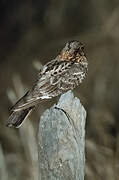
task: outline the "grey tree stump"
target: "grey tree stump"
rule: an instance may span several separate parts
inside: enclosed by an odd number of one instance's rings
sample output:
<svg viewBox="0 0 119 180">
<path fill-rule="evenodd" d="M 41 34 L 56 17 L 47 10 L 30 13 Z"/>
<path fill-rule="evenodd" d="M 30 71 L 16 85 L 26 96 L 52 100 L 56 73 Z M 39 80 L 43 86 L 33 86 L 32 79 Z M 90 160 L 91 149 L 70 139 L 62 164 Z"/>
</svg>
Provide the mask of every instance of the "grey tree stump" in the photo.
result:
<svg viewBox="0 0 119 180">
<path fill-rule="evenodd" d="M 81 104 L 79 99 L 75 97 L 71 91 L 68 91 L 68 92 L 62 95 L 59 100 L 58 104 L 45 111 L 40 120 L 38 136 L 38 148 L 39 160 L 38 158 L 39 164 L 39 180 L 84 180 L 85 157 L 85 130 L 86 112 L 84 108 Z"/>
</svg>

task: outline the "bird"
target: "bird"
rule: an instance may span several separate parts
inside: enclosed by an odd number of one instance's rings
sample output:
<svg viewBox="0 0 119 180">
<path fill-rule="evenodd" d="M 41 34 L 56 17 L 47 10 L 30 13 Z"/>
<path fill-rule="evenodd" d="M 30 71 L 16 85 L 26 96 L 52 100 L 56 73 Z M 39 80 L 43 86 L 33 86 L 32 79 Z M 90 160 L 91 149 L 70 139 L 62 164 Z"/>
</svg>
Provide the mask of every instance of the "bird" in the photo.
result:
<svg viewBox="0 0 119 180">
<path fill-rule="evenodd" d="M 28 91 L 26 93 L 23 97 L 21 97 L 11 109 L 11 114 L 8 119 L 6 124 L 8 127 L 12 127 L 19 128 L 22 124 L 24 121 L 35 108 L 38 104 L 40 104 L 41 100 L 47 100 L 60 95 L 68 91 L 69 90 L 73 90 L 76 86 L 80 85 L 85 78 L 87 74 L 88 68 L 88 62 L 86 56 L 84 52 L 84 44 L 79 41 L 75 40 L 66 43 L 64 47 L 54 59 L 44 65 L 39 72 L 36 80 L 31 89 Z"/>
</svg>

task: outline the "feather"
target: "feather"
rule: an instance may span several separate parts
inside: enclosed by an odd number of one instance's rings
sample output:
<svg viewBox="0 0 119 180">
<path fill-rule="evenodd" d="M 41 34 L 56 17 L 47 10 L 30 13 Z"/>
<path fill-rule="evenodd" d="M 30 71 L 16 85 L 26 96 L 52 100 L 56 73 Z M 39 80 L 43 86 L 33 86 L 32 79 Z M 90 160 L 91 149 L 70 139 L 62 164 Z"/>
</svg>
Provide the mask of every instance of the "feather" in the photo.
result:
<svg viewBox="0 0 119 180">
<path fill-rule="evenodd" d="M 12 113 L 9 118 L 7 122 L 6 126 L 11 127 L 19 128 L 22 124 L 24 121 L 28 116 L 34 108 L 35 107 L 30 107 L 30 108 L 23 110 L 15 112 L 12 112 Z"/>
</svg>

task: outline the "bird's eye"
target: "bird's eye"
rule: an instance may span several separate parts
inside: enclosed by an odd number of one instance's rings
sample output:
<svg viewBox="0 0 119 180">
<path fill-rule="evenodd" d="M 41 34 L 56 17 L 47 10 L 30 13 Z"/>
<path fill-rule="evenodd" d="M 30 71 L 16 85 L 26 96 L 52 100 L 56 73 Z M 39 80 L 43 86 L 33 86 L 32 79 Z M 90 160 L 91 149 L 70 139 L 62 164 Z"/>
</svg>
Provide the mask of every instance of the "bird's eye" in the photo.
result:
<svg viewBox="0 0 119 180">
<path fill-rule="evenodd" d="M 80 48 L 83 52 L 84 50 L 84 46 L 83 44 Z"/>
</svg>

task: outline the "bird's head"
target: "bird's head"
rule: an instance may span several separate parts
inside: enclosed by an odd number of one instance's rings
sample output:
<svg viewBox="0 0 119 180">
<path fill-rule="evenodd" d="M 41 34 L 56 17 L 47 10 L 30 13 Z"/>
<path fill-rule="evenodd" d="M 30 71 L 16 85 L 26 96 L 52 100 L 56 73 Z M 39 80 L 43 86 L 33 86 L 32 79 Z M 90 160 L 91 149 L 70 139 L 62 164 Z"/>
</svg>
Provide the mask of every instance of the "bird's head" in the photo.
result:
<svg viewBox="0 0 119 180">
<path fill-rule="evenodd" d="M 72 61 L 82 63 L 80 62 L 86 61 L 86 57 L 84 51 L 84 44 L 78 41 L 74 41 L 76 40 L 72 41 L 71 41 L 67 43 L 66 43 L 65 47 L 64 47 L 59 56 L 60 56 L 60 59 L 64 61 Z"/>
</svg>

